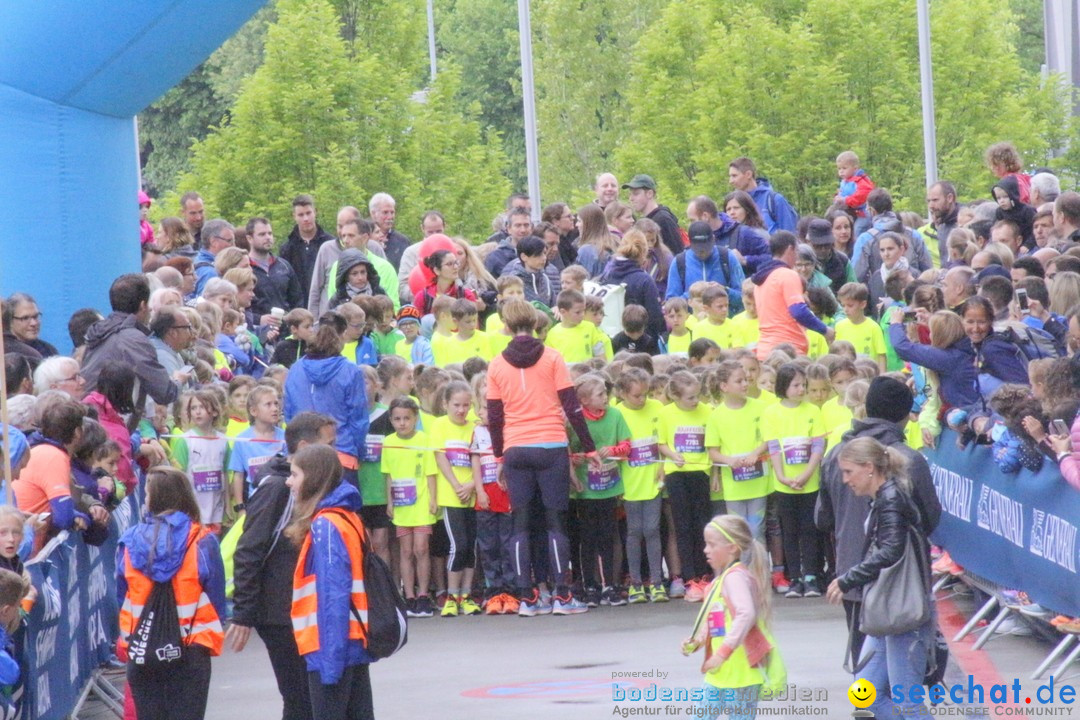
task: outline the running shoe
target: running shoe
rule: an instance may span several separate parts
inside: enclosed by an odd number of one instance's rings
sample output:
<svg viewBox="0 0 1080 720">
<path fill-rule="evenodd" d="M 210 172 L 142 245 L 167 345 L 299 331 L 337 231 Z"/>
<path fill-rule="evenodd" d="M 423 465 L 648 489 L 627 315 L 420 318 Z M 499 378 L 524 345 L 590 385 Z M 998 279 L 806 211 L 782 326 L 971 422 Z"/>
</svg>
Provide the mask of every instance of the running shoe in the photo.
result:
<svg viewBox="0 0 1080 720">
<path fill-rule="evenodd" d="M 558 615 L 568 615 L 581 614 L 587 612 L 589 607 L 571 595 L 566 597 L 556 596 L 553 599 L 553 614 Z"/>
<path fill-rule="evenodd" d="M 931 565 L 932 571 L 936 574 L 941 574 L 960 575 L 964 573 L 963 568 L 953 561 L 948 551 L 942 553 L 941 557 Z"/>
<path fill-rule="evenodd" d="M 806 588 L 802 580 L 797 580 L 792 582 L 789 589 L 785 594 L 785 598 L 801 598 L 805 596 Z"/>
<path fill-rule="evenodd" d="M 649 600 L 653 603 L 665 603 L 669 601 L 669 596 L 662 584 L 657 584 L 649 587 Z"/>
<path fill-rule="evenodd" d="M 821 586 L 821 582 L 816 576 L 807 576 L 804 580 L 804 592 L 803 597 L 810 598 L 819 597 L 823 594 L 823 590 Z"/>
<path fill-rule="evenodd" d="M 601 603 L 602 598 L 600 589 L 595 587 L 589 587 L 584 589 L 581 597 L 584 603 L 590 608 L 597 608 Z"/>
<path fill-rule="evenodd" d="M 485 603 L 485 613 L 488 615 L 494 615 L 505 614 L 503 600 L 507 596 L 500 593 L 489 598 Z"/>
<path fill-rule="evenodd" d="M 692 603 L 702 602 L 704 598 L 709 583 L 702 578 L 697 578 L 690 581 L 687 587 L 686 593 L 684 597 L 685 601 Z"/>
<path fill-rule="evenodd" d="M 686 592 L 686 586 L 682 578 L 676 577 L 671 580 L 668 594 L 671 599 L 679 599 L 684 597 Z"/>
<path fill-rule="evenodd" d="M 772 573 L 772 578 L 771 583 L 775 592 L 779 594 L 786 594 L 790 588 L 791 584 L 786 577 L 783 570 L 774 570 Z"/>
<path fill-rule="evenodd" d="M 463 614 L 469 616 L 478 615 L 482 613 L 482 608 L 468 594 L 460 598 L 458 602 L 460 611 Z"/>
<path fill-rule="evenodd" d="M 445 604 L 449 596 L 447 592 L 444 590 L 442 591 L 438 591 L 435 596 L 435 603 L 437 607 L 441 609 Z"/>
<path fill-rule="evenodd" d="M 415 609 L 415 613 L 414 617 L 431 617 L 434 615 L 435 609 L 430 597 L 426 595 L 422 595 L 416 599 L 414 607 Z"/>
<path fill-rule="evenodd" d="M 539 610 L 538 614 L 543 615 L 553 614 L 553 596 L 549 593 L 545 593 L 541 592 L 539 598 L 540 596 Z"/>
<path fill-rule="evenodd" d="M 541 614 L 541 603 L 539 593 L 534 590 L 532 594 L 529 598 L 519 600 L 519 604 L 518 615 L 524 617 L 533 617 Z"/>
<path fill-rule="evenodd" d="M 995 630 L 995 634 L 1025 636 L 1030 636 L 1032 632 L 1023 621 L 1017 615 L 1009 615 L 1001 622 Z M 1059 629 L 1068 632 L 1073 632 L 1067 628 L 1071 627 L 1067 625 Z"/>
<path fill-rule="evenodd" d="M 626 606 L 627 601 L 622 595 L 621 591 L 617 588 L 609 587 L 604 588 L 601 595 L 600 604 L 613 607 Z"/>
<path fill-rule="evenodd" d="M 628 591 L 628 604 L 639 604 L 648 602 L 648 598 L 646 595 L 645 589 L 640 585 L 636 585 L 630 584 Z"/>
<path fill-rule="evenodd" d="M 510 614 L 510 615 L 518 613 L 520 602 L 518 598 L 511 594 L 507 593 L 503 593 L 500 597 L 502 598 L 502 614 Z"/>
<path fill-rule="evenodd" d="M 459 605 L 457 599 L 453 597 L 449 597 L 444 600 L 440 614 L 443 617 L 456 617 L 459 613 Z"/>
</svg>

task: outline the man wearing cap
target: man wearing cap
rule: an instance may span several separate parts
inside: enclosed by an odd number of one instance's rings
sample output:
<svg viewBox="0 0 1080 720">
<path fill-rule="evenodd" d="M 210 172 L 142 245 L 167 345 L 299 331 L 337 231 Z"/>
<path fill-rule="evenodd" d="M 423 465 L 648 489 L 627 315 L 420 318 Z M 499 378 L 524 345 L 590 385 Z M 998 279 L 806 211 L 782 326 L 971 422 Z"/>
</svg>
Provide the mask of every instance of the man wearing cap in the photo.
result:
<svg viewBox="0 0 1080 720">
<path fill-rule="evenodd" d="M 434 366 L 434 358 L 432 348 L 429 340 L 420 334 L 421 322 L 421 313 L 414 305 L 403 305 L 397 316 L 397 329 L 405 335 L 405 339 L 398 341 L 394 353 L 415 365 Z"/>
<path fill-rule="evenodd" d="M 703 221 L 708 223 L 713 231 L 714 237 L 719 246 L 733 249 L 745 271 L 752 274 L 763 263 L 771 259 L 769 251 L 767 234 L 737 222 L 720 209 L 712 198 L 706 195 L 701 195 L 694 198 L 688 205 L 687 214 L 691 221 Z"/>
<path fill-rule="evenodd" d="M 729 299 L 729 316 L 743 311 L 742 286 L 745 277 L 736 252 L 726 247 L 718 247 L 708 223 L 699 221 L 691 224 L 689 229 L 690 247 L 677 254 L 669 270 L 666 298 L 679 297 L 688 298 L 691 284 L 700 281 L 717 282 L 725 286 Z"/>
<path fill-rule="evenodd" d="M 843 253 L 835 250 L 835 241 L 832 231 L 831 223 L 821 218 L 810 221 L 807 232 L 807 240 L 812 246 L 821 272 L 829 278 L 832 291 L 836 295 L 844 284 L 850 282 L 856 282 L 854 269 L 848 257 Z"/>
<path fill-rule="evenodd" d="M 872 381 L 866 394 L 866 420 L 853 420 L 851 428 L 843 434 L 842 441 L 830 450 L 822 464 L 820 489 L 815 508 L 815 523 L 821 531 L 835 536 L 836 576 L 842 575 L 862 560 L 866 537 L 865 526 L 871 499 L 857 496 L 843 483 L 839 462 L 840 451 L 847 442 L 860 437 L 869 437 L 901 453 L 907 461 L 907 476 L 910 480 L 911 496 L 919 510 L 924 534 L 928 534 L 936 528 L 942 512 L 926 458 L 905 444 L 905 429 L 913 404 L 913 394 L 903 382 L 883 375 Z M 854 657 L 858 659 L 864 638 L 858 629 L 860 593 L 856 592 L 844 594 L 843 604 L 847 615 Z"/>
<path fill-rule="evenodd" d="M 770 248 L 772 259 L 762 265 L 752 278 L 756 287 L 754 297 L 759 320 L 759 340 L 755 350 L 759 359 L 764 360 L 775 347 L 783 343 L 790 343 L 802 354 L 806 354 L 809 343 L 803 328 L 822 334 L 829 344 L 834 340 L 834 331 L 819 320 L 808 307 L 804 293 L 802 277 L 793 269 L 796 256 L 797 239 L 791 232 L 779 231 L 770 238 Z"/>
<path fill-rule="evenodd" d="M 681 233 L 677 219 L 670 209 L 656 202 L 656 183 L 650 175 L 638 174 L 633 177 L 631 181 L 621 186 L 630 190 L 629 199 L 634 212 L 656 222 L 660 228 L 662 241 L 675 256 L 684 251 Z"/>
</svg>

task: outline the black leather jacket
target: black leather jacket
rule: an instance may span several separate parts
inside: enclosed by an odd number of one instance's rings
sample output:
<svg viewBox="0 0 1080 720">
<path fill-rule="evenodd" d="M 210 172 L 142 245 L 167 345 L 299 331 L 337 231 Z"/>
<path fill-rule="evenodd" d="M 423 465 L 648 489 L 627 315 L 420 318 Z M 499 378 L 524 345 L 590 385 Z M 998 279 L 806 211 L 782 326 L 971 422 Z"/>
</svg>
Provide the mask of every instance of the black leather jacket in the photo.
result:
<svg viewBox="0 0 1080 720">
<path fill-rule="evenodd" d="M 867 539 L 862 561 L 838 578 L 839 588 L 844 592 L 863 587 L 877 578 L 881 570 L 896 563 L 904 553 L 906 538 L 910 528 L 918 528 L 919 520 L 918 512 L 911 500 L 891 477 L 881 487 L 873 500 L 868 520 Z M 920 546 L 924 569 L 929 569 L 929 547 L 923 534 L 917 531 L 915 535 Z"/>
</svg>

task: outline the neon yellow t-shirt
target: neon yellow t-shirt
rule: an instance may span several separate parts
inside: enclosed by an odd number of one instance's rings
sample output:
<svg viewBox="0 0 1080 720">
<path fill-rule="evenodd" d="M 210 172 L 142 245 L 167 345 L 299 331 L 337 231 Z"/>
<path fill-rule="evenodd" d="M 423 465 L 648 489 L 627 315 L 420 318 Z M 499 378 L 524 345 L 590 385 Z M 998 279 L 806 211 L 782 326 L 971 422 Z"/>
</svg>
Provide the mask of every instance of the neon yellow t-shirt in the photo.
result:
<svg viewBox="0 0 1080 720">
<path fill-rule="evenodd" d="M 752 348 L 756 346 L 759 338 L 759 321 L 757 317 L 751 318 L 745 310 L 732 318 L 729 323 L 733 325 L 733 329 L 736 339 L 736 347 L 743 347 Z"/>
<path fill-rule="evenodd" d="M 695 338 L 692 331 L 688 330 L 687 332 L 680 336 L 669 334 L 667 341 L 667 348 L 668 354 L 687 356 L 689 351 L 689 347 Z"/>
<path fill-rule="evenodd" d="M 471 486 L 473 481 L 470 448 L 475 424 L 467 420 L 464 425 L 455 425 L 447 415 L 435 420 L 429 436 L 433 447 L 443 449 L 435 451 L 445 455 L 452 467 L 457 483 Z M 453 488 L 436 464 L 437 484 L 437 504 L 442 507 L 472 507 L 472 501 L 465 502 L 460 500 Z"/>
<path fill-rule="evenodd" d="M 688 329 L 692 332 L 701 321 L 692 311 L 688 316 L 685 324 Z"/>
<path fill-rule="evenodd" d="M 804 330 L 808 343 L 807 357 L 814 359 L 821 357 L 829 352 L 828 344 L 824 336 L 819 333 L 809 330 Z"/>
<path fill-rule="evenodd" d="M 710 472 L 711 464 L 705 446 L 705 436 L 706 424 L 712 410 L 706 403 L 699 403 L 696 409 L 691 411 L 681 410 L 675 402 L 663 408 L 660 415 L 661 442 L 673 450 L 682 454 L 685 462 L 681 469 L 669 460 L 664 465 L 665 473 L 699 471 Z"/>
<path fill-rule="evenodd" d="M 385 438 L 382 454 L 381 471 L 390 476 L 390 500 L 394 508 L 393 525 L 400 527 L 419 527 L 433 524 L 437 519 L 430 511 L 428 477 L 438 473 L 434 459 L 434 453 L 426 448 L 430 447 L 427 435 L 419 429 L 410 439 L 404 439 L 394 433 Z"/>
<path fill-rule="evenodd" d="M 794 408 L 787 407 L 781 403 L 774 404 L 765 409 L 762 420 L 762 428 L 764 436 L 770 443 L 770 452 L 774 450 L 773 443 L 778 443 L 777 451 L 781 456 L 785 474 L 790 477 L 800 474 L 807 468 L 812 451 L 813 439 L 823 437 L 825 429 L 820 409 L 812 404 L 804 401 Z M 774 491 L 790 494 L 804 494 L 817 491 L 819 487 L 820 462 L 819 466 L 801 490 L 796 490 L 781 483 L 774 478 Z"/>
<path fill-rule="evenodd" d="M 915 450 L 920 450 L 924 447 L 924 443 L 920 425 L 916 422 L 908 422 L 905 428 L 905 443 L 911 448 Z"/>
<path fill-rule="evenodd" d="M 592 324 L 595 331 L 595 335 L 603 347 L 604 359 L 609 362 L 613 359 L 613 348 L 611 338 L 594 323 L 590 321 L 583 321 L 583 325 L 586 322 Z"/>
<path fill-rule="evenodd" d="M 629 456 L 621 462 L 621 466 L 624 489 L 624 501 L 645 501 L 655 499 L 660 494 L 660 486 L 657 480 L 657 474 L 661 468 L 662 460 L 658 450 L 661 416 L 665 406 L 655 399 L 647 399 L 640 410 L 632 410 L 622 403 L 618 407 L 630 430 L 631 438 L 631 451 Z"/>
<path fill-rule="evenodd" d="M 839 397 L 833 397 L 825 402 L 821 409 L 824 426 L 829 434 L 827 440 L 827 449 L 838 445 L 841 441 L 843 434 L 850 429 L 853 418 L 852 411 L 840 403 Z"/>
<path fill-rule="evenodd" d="M 764 441 L 762 430 L 762 416 L 766 406 L 759 400 L 748 398 L 742 408 L 732 409 L 721 403 L 711 414 L 706 426 L 706 448 L 717 448 L 725 455 L 744 455 L 761 446 Z M 721 467 L 720 472 L 723 499 L 734 501 L 745 500 L 767 496 L 772 490 L 771 470 L 767 457 L 761 457 L 754 466 L 741 468 Z"/>
<path fill-rule="evenodd" d="M 452 352 L 451 342 L 455 341 L 456 336 L 452 334 L 444 335 L 437 331 L 434 331 L 430 339 L 435 366 L 439 367 L 443 367 L 453 361 L 447 359 Z"/>
<path fill-rule="evenodd" d="M 251 427 L 250 421 L 244 420 L 229 416 L 229 418 L 225 432 L 226 437 L 230 439 L 229 443 L 230 449 L 232 445 L 232 440 Z"/>
<path fill-rule="evenodd" d="M 775 394 L 762 388 L 759 388 L 760 395 L 756 398 L 748 398 L 751 399 L 755 399 L 762 403 L 765 406 L 767 406 L 778 403 L 779 401 Z"/>
<path fill-rule="evenodd" d="M 851 342 L 857 354 L 862 356 L 866 356 L 876 361 L 878 356 L 886 354 L 886 347 L 883 333 L 880 326 L 871 320 L 864 318 L 861 323 L 855 324 L 851 319 L 845 319 L 837 322 L 835 329 L 835 339 Z"/>
<path fill-rule="evenodd" d="M 456 333 L 446 344 L 445 360 L 439 361 L 442 366 L 454 363 L 461 363 L 473 357 L 479 357 L 487 361 L 492 359 L 489 337 L 487 333 L 477 330 L 469 339 L 464 340 Z"/>
<path fill-rule="evenodd" d="M 500 332 L 489 332 L 488 336 L 491 355 L 492 359 L 502 353 L 514 337 Z"/>
<path fill-rule="evenodd" d="M 498 313 L 494 313 L 487 318 L 484 329 L 489 335 L 493 335 L 497 333 L 501 333 L 505 326 L 501 318 Z"/>
<path fill-rule="evenodd" d="M 569 364 L 584 362 L 598 355 L 597 350 L 604 352 L 599 332 L 593 322 L 583 321 L 571 329 L 561 323 L 555 325 L 547 332 L 546 345 L 556 350 L 562 355 L 565 362 Z"/>
<path fill-rule="evenodd" d="M 730 349 L 738 346 L 739 338 L 738 328 L 730 322 L 726 321 L 719 325 L 715 324 L 708 320 L 697 323 L 694 331 L 695 335 L 695 339 L 707 338 L 713 340 L 722 349 Z"/>
</svg>

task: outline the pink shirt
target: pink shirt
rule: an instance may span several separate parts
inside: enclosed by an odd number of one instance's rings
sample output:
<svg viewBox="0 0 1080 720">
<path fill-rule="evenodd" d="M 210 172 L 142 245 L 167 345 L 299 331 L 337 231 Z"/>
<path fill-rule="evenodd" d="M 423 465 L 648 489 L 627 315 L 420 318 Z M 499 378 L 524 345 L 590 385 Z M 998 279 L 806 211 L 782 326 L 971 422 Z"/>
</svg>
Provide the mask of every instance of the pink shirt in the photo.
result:
<svg viewBox="0 0 1080 720">
<path fill-rule="evenodd" d="M 764 360 L 775 347 L 783 343 L 791 343 L 801 354 L 805 355 L 808 349 L 808 342 L 804 329 L 791 315 L 788 309 L 790 305 L 806 302 L 802 279 L 794 269 L 784 267 L 780 267 L 770 273 L 763 284 L 755 287 L 754 298 L 759 320 L 759 339 L 756 349 L 757 358 Z"/>
</svg>

